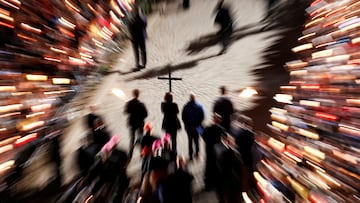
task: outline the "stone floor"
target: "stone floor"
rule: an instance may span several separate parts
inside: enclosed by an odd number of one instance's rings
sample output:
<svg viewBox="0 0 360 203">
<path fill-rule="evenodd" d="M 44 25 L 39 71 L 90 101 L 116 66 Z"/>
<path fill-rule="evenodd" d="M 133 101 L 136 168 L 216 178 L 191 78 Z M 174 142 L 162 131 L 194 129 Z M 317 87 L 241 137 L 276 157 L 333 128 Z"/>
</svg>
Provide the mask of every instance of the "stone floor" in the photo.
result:
<svg viewBox="0 0 360 203">
<path fill-rule="evenodd" d="M 194 92 L 198 101 L 203 104 L 206 114 L 205 126 L 210 124 L 213 101 L 219 94 L 218 88 L 225 84 L 229 90 L 229 96 L 239 112 L 250 112 L 263 102 L 270 104 L 266 98 L 272 100 L 272 94 L 266 94 L 266 88 L 260 84 L 269 80 L 276 90 L 281 83 L 286 81 L 286 72 L 279 63 L 281 71 L 277 71 L 270 63 L 281 62 L 279 58 L 270 58 L 266 56 L 282 53 L 278 50 L 286 50 L 288 47 L 271 47 L 281 43 L 289 29 L 293 31 L 297 24 L 288 29 L 285 25 L 281 26 L 275 25 L 264 28 L 264 22 L 260 21 L 266 12 L 266 3 L 262 0 L 225 0 L 230 6 L 234 20 L 234 40 L 225 54 L 219 56 L 220 44 L 210 43 L 206 40 L 216 32 L 217 28 L 214 24 L 214 10 L 217 0 L 193 0 L 189 10 L 183 10 L 179 7 L 180 1 L 174 1 L 167 5 L 165 15 L 160 15 L 156 11 L 148 17 L 148 30 L 147 51 L 148 61 L 146 69 L 134 72 L 133 52 L 130 47 L 123 53 L 114 67 L 113 73 L 105 76 L 88 102 L 89 105 L 95 103 L 99 105 L 99 114 L 103 115 L 112 134 L 121 134 L 119 148 L 127 151 L 129 143 L 128 129 L 126 125 L 126 117 L 123 111 L 125 102 L 131 98 L 131 92 L 135 87 L 141 91 L 139 99 L 145 103 L 149 113 L 147 120 L 153 123 L 155 135 L 163 135 L 161 128 L 162 115 L 160 109 L 160 105 L 164 95 L 168 90 L 168 83 L 156 77 L 161 76 L 167 76 L 169 66 L 172 71 L 172 76 L 182 78 L 182 80 L 172 82 L 172 91 L 174 95 L 174 100 L 178 105 L 181 112 L 183 106 L 188 100 L 189 93 Z M 84 109 L 71 116 L 73 119 L 62 140 L 62 152 L 63 162 L 62 171 L 65 176 L 63 184 L 69 183 L 77 174 L 75 162 L 75 152 L 80 145 L 83 137 L 86 133 L 83 117 L 88 113 L 88 109 Z M 204 164 L 204 145 L 201 141 L 201 155 L 199 160 L 189 163 L 189 169 L 195 175 L 194 185 L 194 202 L 216 202 L 214 194 L 201 192 L 203 185 L 202 179 Z M 131 184 L 138 183 L 140 170 L 140 161 L 139 150 L 135 150 L 133 157 L 128 168 L 128 174 L 132 179 Z M 262 95 L 252 98 L 241 98 L 237 95 L 241 89 L 250 86 L 261 88 Z M 187 137 L 183 129 L 178 132 L 178 148 L 179 154 L 187 158 L 188 154 L 187 143 Z M 44 184 L 40 181 L 36 182 L 32 181 L 42 175 L 38 174 L 24 180 L 25 187 L 38 188 Z M 263 112 L 256 112 L 257 117 L 263 117 Z M 282 0 L 281 2 L 290 4 L 291 0 Z M 279 80 L 274 80 L 272 73 L 275 73 Z M 118 90 L 117 95 L 113 93 L 114 88 Z M 284 55 L 283 60 L 287 60 L 289 56 Z M 271 86 L 271 92 L 275 89 Z M 262 68 L 267 71 L 261 72 Z"/>
</svg>

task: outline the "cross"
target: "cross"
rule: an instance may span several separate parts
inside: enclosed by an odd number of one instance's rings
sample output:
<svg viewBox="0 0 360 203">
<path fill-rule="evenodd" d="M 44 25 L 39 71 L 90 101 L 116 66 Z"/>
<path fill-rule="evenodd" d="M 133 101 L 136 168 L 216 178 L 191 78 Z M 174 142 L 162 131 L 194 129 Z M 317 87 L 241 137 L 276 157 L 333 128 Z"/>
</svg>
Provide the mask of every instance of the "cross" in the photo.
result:
<svg viewBox="0 0 360 203">
<path fill-rule="evenodd" d="M 168 70 L 168 77 L 158 77 L 158 79 L 163 80 L 169 80 L 169 92 L 172 92 L 172 88 L 171 81 L 174 80 L 182 80 L 182 78 L 171 77 L 171 66 L 169 65 L 167 66 Z"/>
</svg>

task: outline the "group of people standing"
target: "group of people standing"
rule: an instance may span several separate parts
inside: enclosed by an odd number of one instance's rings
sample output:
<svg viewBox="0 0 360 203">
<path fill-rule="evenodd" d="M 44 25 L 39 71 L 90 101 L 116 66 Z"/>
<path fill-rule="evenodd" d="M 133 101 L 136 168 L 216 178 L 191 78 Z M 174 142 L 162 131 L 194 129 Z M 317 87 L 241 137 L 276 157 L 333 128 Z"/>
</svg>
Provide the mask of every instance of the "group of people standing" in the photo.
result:
<svg viewBox="0 0 360 203">
<path fill-rule="evenodd" d="M 143 202 L 177 202 L 175 199 L 185 202 L 191 202 L 191 183 L 193 179 L 192 174 L 187 170 L 185 158 L 178 156 L 177 141 L 177 133 L 182 127 L 179 117 L 182 121 L 188 138 L 188 144 L 189 160 L 191 161 L 199 156 L 200 151 L 199 142 L 201 136 L 205 143 L 205 154 L 206 156 L 204 177 L 205 189 L 216 191 L 220 202 L 241 202 L 241 191 L 247 191 L 253 186 L 251 148 L 253 141 L 253 134 L 250 128 L 244 128 L 236 129 L 232 128 L 232 118 L 235 110 L 231 101 L 227 96 L 227 90 L 223 85 L 220 89 L 221 96 L 216 99 L 213 106 L 213 123 L 205 127 L 203 124 L 205 113 L 203 106 L 197 101 L 194 93 L 190 93 L 189 100 L 183 107 L 181 114 L 177 104 L 173 100 L 173 96 L 171 92 L 167 92 L 161 105 L 161 110 L 163 117 L 161 127 L 165 134 L 161 137 L 152 134 L 152 127 L 151 123 L 145 121 L 148 116 L 148 112 L 144 103 L 139 100 L 140 91 L 137 89 L 132 90 L 133 98 L 127 102 L 124 109 L 124 113 L 128 116 L 128 124 L 130 133 L 129 160 L 131 160 L 135 146 L 140 144 L 140 149 L 142 161 L 141 181 L 142 185 L 138 198 L 143 198 Z M 94 134 L 101 136 L 101 133 L 95 131 L 104 129 L 97 121 L 93 114 L 88 114 L 89 123 L 93 122 Z M 179 197 L 174 198 L 174 191 L 170 187 L 177 191 L 180 190 L 180 182 L 183 193 L 181 197 L 186 197 L 186 200 Z M 102 143 L 109 139 L 106 135 L 103 139 L 95 138 Z M 160 201 L 159 199 L 169 198 L 169 201 Z"/>
</svg>

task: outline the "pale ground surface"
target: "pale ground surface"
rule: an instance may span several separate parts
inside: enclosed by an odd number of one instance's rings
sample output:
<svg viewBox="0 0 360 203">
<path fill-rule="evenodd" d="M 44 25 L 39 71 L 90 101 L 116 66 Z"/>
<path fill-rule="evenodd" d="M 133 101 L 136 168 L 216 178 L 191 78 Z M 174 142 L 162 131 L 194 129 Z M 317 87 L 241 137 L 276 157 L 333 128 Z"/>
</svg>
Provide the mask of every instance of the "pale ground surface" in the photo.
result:
<svg viewBox="0 0 360 203">
<path fill-rule="evenodd" d="M 148 61 L 146 69 L 126 74 L 113 73 L 105 77 L 88 104 L 97 103 L 99 106 L 99 114 L 103 115 L 112 134 L 118 133 L 121 137 L 119 148 L 127 151 L 129 143 L 129 134 L 126 122 L 126 117 L 123 112 L 125 102 L 131 98 L 131 92 L 135 87 L 141 91 L 140 98 L 146 105 L 149 115 L 146 120 L 153 123 L 155 135 L 163 135 L 161 128 L 162 115 L 160 109 L 160 104 L 166 91 L 168 91 L 168 81 L 157 80 L 157 72 L 166 73 L 165 65 L 170 64 L 174 66 L 206 57 L 213 57 L 205 59 L 184 68 L 173 71 L 173 77 L 181 77 L 183 81 L 173 81 L 173 87 L 174 100 L 178 105 L 181 112 L 183 105 L 187 102 L 189 93 L 194 92 L 198 101 L 203 104 L 206 112 L 206 118 L 205 125 L 210 124 L 212 120 L 210 116 L 213 102 L 219 94 L 218 87 L 225 84 L 230 91 L 229 95 L 238 110 L 249 109 L 252 105 L 251 100 L 239 98 L 234 91 L 245 87 L 254 85 L 255 77 L 250 72 L 256 65 L 261 63 L 261 52 L 276 39 L 274 35 L 277 31 L 262 32 L 246 36 L 234 42 L 229 48 L 226 54 L 220 56 L 216 56 L 220 49 L 220 44 L 213 46 L 207 47 L 200 52 L 192 55 L 187 55 L 185 50 L 189 43 L 197 40 L 202 36 L 216 32 L 217 28 L 213 25 L 214 17 L 214 10 L 217 0 L 193 0 L 189 10 L 185 11 L 178 8 L 178 3 L 167 4 L 167 12 L 165 16 L 161 16 L 156 12 L 148 17 L 148 36 L 147 45 Z M 64 180 L 67 184 L 77 173 L 75 161 L 75 152 L 81 144 L 81 139 L 86 133 L 83 123 L 83 115 L 88 114 L 88 109 L 84 109 L 73 121 L 62 140 L 62 149 L 63 163 L 62 172 L 67 175 Z M 235 21 L 234 29 L 259 22 L 265 11 L 265 5 L 263 0 L 227 0 L 233 14 Z M 195 191 L 201 190 L 203 183 L 202 178 L 204 159 L 204 149 L 203 142 L 201 142 L 201 156 L 199 160 L 189 164 L 189 169 L 195 175 L 194 187 Z M 122 73 L 131 71 L 134 66 L 133 52 L 130 46 L 119 60 L 114 68 Z M 139 179 L 140 163 L 139 150 L 136 148 L 128 169 L 128 173 L 134 183 Z M 51 168 L 44 168 L 42 176 L 32 176 L 24 181 L 32 183 L 33 187 L 41 186 L 44 180 L 49 179 Z M 187 143 L 187 137 L 183 129 L 178 132 L 178 152 L 187 158 L 188 154 Z M 121 89 L 124 94 L 122 99 L 111 93 L 113 88 Z"/>
</svg>

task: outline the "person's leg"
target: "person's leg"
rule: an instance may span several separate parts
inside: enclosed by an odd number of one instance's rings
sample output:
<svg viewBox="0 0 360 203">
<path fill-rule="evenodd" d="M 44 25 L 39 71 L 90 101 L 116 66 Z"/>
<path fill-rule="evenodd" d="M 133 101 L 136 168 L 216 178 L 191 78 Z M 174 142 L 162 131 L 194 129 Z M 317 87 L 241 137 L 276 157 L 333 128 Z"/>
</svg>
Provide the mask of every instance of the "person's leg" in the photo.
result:
<svg viewBox="0 0 360 203">
<path fill-rule="evenodd" d="M 145 39 L 144 39 L 140 41 L 139 40 L 139 45 L 141 53 L 142 63 L 142 68 L 145 68 L 147 60 L 146 50 L 146 46 Z"/>
<path fill-rule="evenodd" d="M 192 135 L 195 145 L 195 157 L 197 158 L 199 155 L 199 135 L 196 129 L 194 131 L 193 137 Z"/>
<path fill-rule="evenodd" d="M 193 139 L 191 129 L 186 129 L 187 134 L 188 138 L 188 145 L 189 155 L 189 159 L 191 160 L 193 159 L 192 155 L 193 157 L 193 145 L 192 147 Z"/>
<path fill-rule="evenodd" d="M 136 69 L 137 68 L 139 68 L 139 45 L 138 40 L 134 39 L 133 38 L 132 44 L 134 52 L 135 62 Z"/>
<path fill-rule="evenodd" d="M 175 130 L 171 132 L 169 132 L 171 136 L 172 148 L 172 149 L 176 154 L 177 152 L 177 139 L 176 141 L 177 135 L 177 131 Z"/>
<path fill-rule="evenodd" d="M 132 157 L 135 141 L 135 133 L 136 129 L 134 127 L 130 127 L 130 146 L 129 146 L 130 148 L 129 153 L 129 157 Z"/>
</svg>

